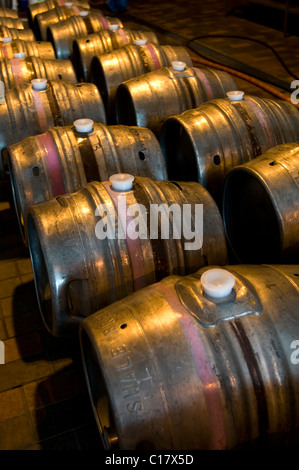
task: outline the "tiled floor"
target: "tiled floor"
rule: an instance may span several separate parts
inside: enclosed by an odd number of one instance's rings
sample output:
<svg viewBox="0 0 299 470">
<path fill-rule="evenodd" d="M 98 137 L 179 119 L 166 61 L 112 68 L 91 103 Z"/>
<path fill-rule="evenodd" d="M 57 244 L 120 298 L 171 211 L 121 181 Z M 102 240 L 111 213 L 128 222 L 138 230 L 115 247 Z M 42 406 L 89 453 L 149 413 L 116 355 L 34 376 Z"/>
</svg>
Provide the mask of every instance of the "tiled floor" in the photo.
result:
<svg viewBox="0 0 299 470">
<path fill-rule="evenodd" d="M 13 206 L 11 190 L 9 184 L 0 182 L 0 338 L 5 344 L 6 363 L 0 366 L 0 449 L 101 449 L 100 440 L 91 408 L 81 364 L 78 342 L 53 338 L 44 327 L 38 310 L 29 255 L 22 243 Z M 294 36 L 284 38 L 281 32 L 233 16 L 225 17 L 225 2 L 216 1 L 206 2 L 178 0 L 166 2 L 155 0 L 148 2 L 132 0 L 128 12 L 133 17 L 156 25 L 169 31 L 190 39 L 195 36 L 214 33 L 223 34 L 241 34 L 259 38 L 265 38 L 275 46 L 289 66 L 295 68 L 298 72 L 299 38 Z M 231 41 L 229 46 L 218 39 L 209 39 L 219 48 L 240 59 L 250 60 L 254 65 L 287 80 L 292 80 L 283 68 L 262 46 L 253 48 L 249 42 Z M 237 82 L 247 93 L 254 93 L 260 96 L 268 96 L 265 92 L 242 81 Z"/>
<path fill-rule="evenodd" d="M 0 189 L 0 337 L 5 346 L 5 364 L 0 366 L 0 450 L 30 449 L 102 449 L 93 415 L 82 369 L 79 347 L 77 341 L 53 338 L 44 327 L 38 309 L 35 292 L 30 259 L 27 250 L 22 244 L 11 198 L 10 186 L 1 182 Z"/>
</svg>

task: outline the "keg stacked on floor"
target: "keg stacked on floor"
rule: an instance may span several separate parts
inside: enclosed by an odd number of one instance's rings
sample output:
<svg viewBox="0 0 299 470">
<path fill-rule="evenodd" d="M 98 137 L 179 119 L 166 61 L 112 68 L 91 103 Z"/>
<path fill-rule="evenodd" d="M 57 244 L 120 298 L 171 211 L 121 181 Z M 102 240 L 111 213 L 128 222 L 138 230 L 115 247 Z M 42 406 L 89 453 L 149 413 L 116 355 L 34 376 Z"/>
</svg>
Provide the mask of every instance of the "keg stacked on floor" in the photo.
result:
<svg viewBox="0 0 299 470">
<path fill-rule="evenodd" d="M 47 35 L 56 50 L 57 60 L 40 57 L 6 57 L 1 60 L 0 71 L 7 90 L 0 108 L 0 144 L 4 163 L 0 172 L 9 173 L 22 235 L 29 247 L 39 307 L 47 329 L 56 336 L 74 335 L 80 338 L 83 362 L 93 408 L 103 444 L 106 449 L 230 449 L 243 446 L 276 445 L 281 435 L 286 443 L 295 441 L 299 425 L 299 352 L 295 351 L 299 334 L 297 317 L 299 266 L 273 263 L 299 263 L 298 185 L 299 127 L 298 110 L 289 103 L 241 95 L 233 79 L 227 73 L 194 68 L 186 48 L 159 44 L 155 33 L 126 30 L 120 19 L 107 19 L 78 2 L 72 13 L 52 1 L 30 6 L 30 24 L 43 24 L 51 17 Z M 15 40 L 4 43 L 4 53 L 25 54 L 35 46 Z M 234 262 L 248 263 L 229 266 L 228 239 Z M 47 47 L 42 41 L 36 51 Z M 93 83 L 76 83 L 80 78 Z"/>
</svg>

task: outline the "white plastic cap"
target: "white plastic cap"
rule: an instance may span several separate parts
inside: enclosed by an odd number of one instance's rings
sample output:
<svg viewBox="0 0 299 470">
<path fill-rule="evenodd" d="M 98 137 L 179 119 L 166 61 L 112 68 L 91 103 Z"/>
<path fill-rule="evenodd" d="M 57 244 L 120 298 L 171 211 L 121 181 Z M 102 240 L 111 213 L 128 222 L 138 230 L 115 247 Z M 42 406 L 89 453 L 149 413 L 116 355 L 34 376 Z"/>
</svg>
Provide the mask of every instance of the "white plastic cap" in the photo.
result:
<svg viewBox="0 0 299 470">
<path fill-rule="evenodd" d="M 137 39 L 134 41 L 135 45 L 145 45 L 147 42 L 147 40 L 145 39 Z"/>
<path fill-rule="evenodd" d="M 92 132 L 93 128 L 94 121 L 91 119 L 86 118 L 82 118 L 82 119 L 75 120 L 73 123 L 75 127 L 77 132 L 86 133 Z"/>
<path fill-rule="evenodd" d="M 242 91 L 236 90 L 238 91 L 230 91 L 226 93 L 227 96 L 229 100 L 234 101 L 239 101 L 243 100 L 244 92 Z"/>
<path fill-rule="evenodd" d="M 123 173 L 118 173 L 120 174 L 115 174 L 110 177 L 109 180 L 110 181 L 112 185 L 112 189 L 120 191 L 128 191 L 132 189 L 132 184 L 134 180 L 134 176 L 129 174 Z"/>
<path fill-rule="evenodd" d="M 80 11 L 79 15 L 82 17 L 85 17 L 89 15 L 89 11 L 85 10 L 81 11 Z"/>
<path fill-rule="evenodd" d="M 226 270 L 218 268 L 211 268 L 203 273 L 201 277 L 201 282 L 204 292 L 211 297 L 218 298 L 222 298 L 227 297 L 231 293 L 233 288 L 235 284 L 235 278 L 233 274 Z"/>
<path fill-rule="evenodd" d="M 12 42 L 12 37 L 3 37 L 2 40 L 3 43 L 8 43 Z"/>
<path fill-rule="evenodd" d="M 17 52 L 19 53 L 14 53 L 13 56 L 15 58 L 22 59 L 20 58 L 25 58 L 25 52 Z"/>
<path fill-rule="evenodd" d="M 46 89 L 47 87 L 47 79 L 45 78 L 39 78 L 35 79 L 32 79 L 31 81 L 33 89 L 37 91 L 41 91 Z"/>
<path fill-rule="evenodd" d="M 71 2 L 66 2 L 65 5 L 66 7 L 70 7 L 74 4 Z"/>
<path fill-rule="evenodd" d="M 109 30 L 118 30 L 119 29 L 119 25 L 117 24 L 110 24 L 109 26 Z"/>
<path fill-rule="evenodd" d="M 173 61 L 172 64 L 173 70 L 176 71 L 184 71 L 186 67 L 186 63 L 181 61 Z"/>
</svg>

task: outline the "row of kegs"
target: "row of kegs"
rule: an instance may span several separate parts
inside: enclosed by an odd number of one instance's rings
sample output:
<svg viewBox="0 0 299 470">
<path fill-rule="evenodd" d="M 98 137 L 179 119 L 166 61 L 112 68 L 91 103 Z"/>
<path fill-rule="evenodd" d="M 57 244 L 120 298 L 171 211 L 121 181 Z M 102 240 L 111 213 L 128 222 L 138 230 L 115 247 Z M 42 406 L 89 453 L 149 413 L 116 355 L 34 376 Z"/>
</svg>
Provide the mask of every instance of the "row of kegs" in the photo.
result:
<svg viewBox="0 0 299 470">
<path fill-rule="evenodd" d="M 156 33 L 127 30 L 120 19 L 106 17 L 83 2 L 59 4 L 49 0 L 29 7 L 29 23 L 39 41 L 26 40 L 24 30 L 6 35 L 3 23 L 0 72 L 5 88 L 0 107 L 1 176 L 11 180 L 16 210 L 24 242 L 29 247 L 41 315 L 48 330 L 55 336 L 79 335 L 88 388 L 102 441 L 106 449 L 229 449 L 241 447 L 292 446 L 299 442 L 299 187 L 299 111 L 290 102 L 247 96 L 238 90 L 233 78 L 225 72 L 194 68 L 188 50 L 180 46 L 160 45 Z"/>
</svg>

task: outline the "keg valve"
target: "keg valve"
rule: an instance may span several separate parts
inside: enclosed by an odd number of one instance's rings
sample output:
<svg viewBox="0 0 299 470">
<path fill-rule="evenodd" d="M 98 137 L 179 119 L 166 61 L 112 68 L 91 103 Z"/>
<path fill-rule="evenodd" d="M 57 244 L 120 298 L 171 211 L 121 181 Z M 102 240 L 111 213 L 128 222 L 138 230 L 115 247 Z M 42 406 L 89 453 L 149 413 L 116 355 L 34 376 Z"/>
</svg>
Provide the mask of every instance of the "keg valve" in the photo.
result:
<svg viewBox="0 0 299 470">
<path fill-rule="evenodd" d="M 172 64 L 173 70 L 176 71 L 180 71 L 180 72 L 184 71 L 186 67 L 186 63 L 181 61 L 173 61 Z"/>
<path fill-rule="evenodd" d="M 14 53 L 13 56 L 14 58 L 19 59 L 25 58 L 25 52 L 16 52 L 18 53 Z"/>
<path fill-rule="evenodd" d="M 3 37 L 2 40 L 3 43 L 8 43 L 12 42 L 12 37 Z"/>
<path fill-rule="evenodd" d="M 132 190 L 134 178 L 134 176 L 129 174 L 123 173 L 118 173 L 120 174 L 115 174 L 111 176 L 110 176 L 109 180 L 111 183 L 112 189 L 117 191 L 121 191 L 123 192 Z"/>
<path fill-rule="evenodd" d="M 242 91 L 237 90 L 235 91 L 230 91 L 226 93 L 227 96 L 230 101 L 241 101 L 243 100 L 244 92 Z"/>
<path fill-rule="evenodd" d="M 93 127 L 94 121 L 91 119 L 82 118 L 74 121 L 73 124 L 75 127 L 77 132 L 82 133 L 89 133 L 93 131 Z"/>
<path fill-rule="evenodd" d="M 32 79 L 31 81 L 33 89 L 33 90 L 38 91 L 42 91 L 46 89 L 47 87 L 47 79 L 45 78 L 35 78 L 37 79 Z"/>
<path fill-rule="evenodd" d="M 233 288 L 235 284 L 235 278 L 233 274 L 228 271 L 224 269 L 217 268 L 213 268 L 204 272 L 201 277 L 201 282 L 203 289 L 204 293 L 210 297 L 220 299 L 227 297 L 231 293 Z"/>
</svg>

